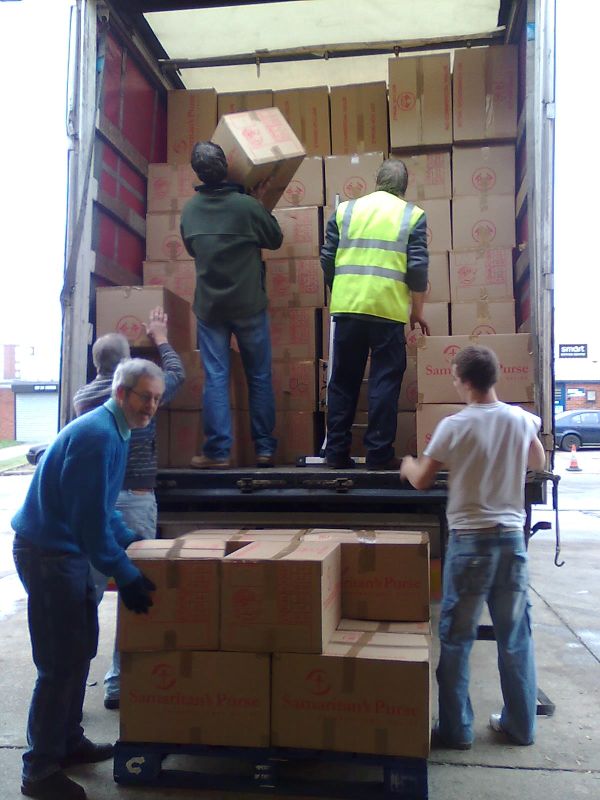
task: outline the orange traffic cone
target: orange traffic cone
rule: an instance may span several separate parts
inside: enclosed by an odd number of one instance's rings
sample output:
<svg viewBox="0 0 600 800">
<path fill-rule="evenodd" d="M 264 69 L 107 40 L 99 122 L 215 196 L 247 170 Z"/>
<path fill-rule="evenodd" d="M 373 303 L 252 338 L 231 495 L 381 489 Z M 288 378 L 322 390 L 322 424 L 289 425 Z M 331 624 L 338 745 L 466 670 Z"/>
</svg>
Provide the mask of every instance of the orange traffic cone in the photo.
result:
<svg viewBox="0 0 600 800">
<path fill-rule="evenodd" d="M 575 443 L 571 447 L 571 457 L 569 465 L 567 468 L 568 471 L 582 471 L 578 464 L 577 460 L 576 451 L 577 449 Z"/>
</svg>

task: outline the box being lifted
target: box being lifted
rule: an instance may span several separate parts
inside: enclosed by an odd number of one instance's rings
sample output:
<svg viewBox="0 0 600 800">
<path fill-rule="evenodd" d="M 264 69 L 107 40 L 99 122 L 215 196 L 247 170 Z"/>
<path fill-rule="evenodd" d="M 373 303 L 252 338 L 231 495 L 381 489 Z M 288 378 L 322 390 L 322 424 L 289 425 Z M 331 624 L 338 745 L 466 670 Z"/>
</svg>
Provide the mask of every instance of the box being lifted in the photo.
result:
<svg viewBox="0 0 600 800">
<path fill-rule="evenodd" d="M 250 189 L 263 180 L 270 179 L 270 187 L 262 203 L 271 210 L 284 192 L 305 156 L 304 148 L 278 108 L 274 107 L 223 115 L 211 140 L 223 148 L 227 158 L 229 179 Z"/>
</svg>

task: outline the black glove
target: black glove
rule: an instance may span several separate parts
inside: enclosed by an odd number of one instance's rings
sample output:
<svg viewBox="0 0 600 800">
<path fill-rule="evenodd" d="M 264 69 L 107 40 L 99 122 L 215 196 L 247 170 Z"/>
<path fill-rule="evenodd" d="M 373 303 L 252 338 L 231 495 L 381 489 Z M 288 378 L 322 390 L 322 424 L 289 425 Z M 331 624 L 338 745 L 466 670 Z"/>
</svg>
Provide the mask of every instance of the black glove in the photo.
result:
<svg viewBox="0 0 600 800">
<path fill-rule="evenodd" d="M 140 574 L 137 578 L 124 586 L 120 587 L 119 592 L 125 606 L 129 610 L 139 614 L 143 613 L 147 614 L 149 609 L 153 604 L 152 598 L 150 592 L 154 591 L 156 587 L 151 580 Z"/>
</svg>

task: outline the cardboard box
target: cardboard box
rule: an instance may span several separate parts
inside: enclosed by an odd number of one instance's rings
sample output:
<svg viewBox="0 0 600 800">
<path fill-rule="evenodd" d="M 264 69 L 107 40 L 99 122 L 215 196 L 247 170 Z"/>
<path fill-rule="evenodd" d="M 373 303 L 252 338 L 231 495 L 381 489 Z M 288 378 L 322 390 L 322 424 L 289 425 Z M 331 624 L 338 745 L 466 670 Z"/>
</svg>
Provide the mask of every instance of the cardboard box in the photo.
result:
<svg viewBox="0 0 600 800">
<path fill-rule="evenodd" d="M 193 456 L 201 454 L 204 439 L 202 417 L 201 411 L 195 410 L 171 410 L 170 414 L 169 441 L 169 466 L 173 467 L 188 468 Z"/>
<path fill-rule="evenodd" d="M 270 326 L 272 353 L 273 359 L 313 360 L 315 358 L 317 335 L 317 322 L 321 312 L 312 308 L 272 308 L 270 312 Z"/>
<path fill-rule="evenodd" d="M 194 260 L 168 261 L 143 261 L 143 280 L 144 286 L 164 286 L 172 292 L 187 301 L 191 305 L 194 299 L 196 283 L 196 272 Z"/>
<path fill-rule="evenodd" d="M 285 307 L 322 307 L 324 302 L 324 278 L 319 259 L 277 259 L 269 260 L 266 270 L 266 289 L 270 308 Z"/>
<path fill-rule="evenodd" d="M 452 180 L 449 151 L 415 154 L 408 153 L 397 156 L 406 164 L 408 175 L 408 184 L 404 198 L 418 204 L 420 200 L 439 199 L 450 199 L 452 195 Z"/>
<path fill-rule="evenodd" d="M 486 199 L 489 195 L 515 195 L 515 145 L 497 145 L 499 146 L 453 147 L 453 159 L 452 182 L 454 196 L 478 196 Z"/>
<path fill-rule="evenodd" d="M 121 660 L 120 741 L 215 745 L 245 747 L 267 747 L 270 743 L 270 658 L 267 654 L 219 652 L 167 652 L 157 653 L 124 653 Z"/>
<path fill-rule="evenodd" d="M 200 181 L 190 165 L 189 160 L 183 164 L 156 163 L 148 165 L 147 190 L 147 212 L 163 212 L 180 211 L 188 200 L 195 195 L 194 187 L 198 185 Z"/>
<path fill-rule="evenodd" d="M 395 454 L 400 457 L 407 455 L 417 455 L 417 449 L 416 418 L 415 412 L 408 412 L 403 412 L 397 414 L 397 430 L 394 444 Z"/>
<path fill-rule="evenodd" d="M 426 404 L 418 405 L 416 414 L 417 436 L 417 450 L 419 455 L 422 455 L 425 448 L 430 441 L 433 433 L 435 429 L 441 420 L 462 410 L 466 407 L 464 404 L 457 403 L 451 404 L 438 404 Z"/>
<path fill-rule="evenodd" d="M 450 290 L 452 303 L 475 301 L 480 299 L 494 301 L 513 299 L 512 249 L 483 249 L 459 252 L 455 251 L 450 253 Z"/>
<path fill-rule="evenodd" d="M 322 321 L 321 350 L 321 357 L 328 360 L 330 349 L 331 320 L 331 316 L 328 308 L 323 308 L 321 317 Z"/>
<path fill-rule="evenodd" d="M 152 595 L 153 603 L 147 614 L 140 615 L 126 609 L 123 603 L 119 601 L 118 622 L 118 647 L 121 652 L 180 650 L 219 650 L 219 576 L 220 562 L 225 553 L 224 542 L 205 538 L 201 543 L 177 540 L 148 540 L 131 544 L 127 551 L 131 561 L 157 586 Z"/>
<path fill-rule="evenodd" d="M 130 286 L 128 287 L 97 287 L 96 292 L 96 337 L 115 332 L 123 334 L 127 339 L 131 347 L 156 349 L 154 343 L 147 337 L 144 326 L 149 322 L 150 311 L 160 305 L 168 315 L 168 340 L 176 351 L 187 351 L 191 340 L 190 319 L 190 308 L 187 302 L 162 286 Z"/>
<path fill-rule="evenodd" d="M 323 655 L 275 654 L 272 660 L 272 710 L 271 741 L 274 746 L 320 749 L 331 751 L 368 753 L 406 757 L 426 758 L 429 752 L 431 711 L 430 682 L 431 682 L 429 648 L 329 643 Z"/>
<path fill-rule="evenodd" d="M 420 622 L 429 620 L 429 541 L 427 533 L 408 531 L 314 529 L 304 537 L 304 542 L 339 542 L 341 547 L 342 593 L 342 617 L 353 619 Z"/>
<path fill-rule="evenodd" d="M 516 137 L 517 129 L 517 89 L 518 53 L 516 45 L 502 45 L 482 48 L 459 49 L 454 52 L 453 84 L 453 107 L 454 141 L 462 141 L 497 139 L 511 139 Z"/>
<path fill-rule="evenodd" d="M 441 302 L 446 303 L 450 302 L 450 289 L 448 259 L 448 252 L 437 253 L 429 252 L 429 259 L 428 282 L 425 298 L 426 304 Z M 424 312 L 427 313 L 427 307 Z"/>
<path fill-rule="evenodd" d="M 279 411 L 276 415 L 276 424 L 274 434 L 278 440 L 278 445 L 276 453 L 276 461 L 280 464 L 295 464 L 299 457 L 309 455 L 316 455 L 321 445 L 317 415 L 313 412 L 295 411 Z"/>
<path fill-rule="evenodd" d="M 270 179 L 269 188 L 262 201 L 264 206 L 270 210 L 276 205 L 305 156 L 304 148 L 277 107 L 223 115 L 211 140 L 223 148 L 228 162 L 228 179 L 240 184 L 250 189 L 263 180 Z"/>
<path fill-rule="evenodd" d="M 515 333 L 515 305 L 513 300 L 490 302 L 481 300 L 470 303 L 452 303 L 451 308 L 451 328 L 452 334 L 478 335 L 483 334 L 506 334 Z"/>
<path fill-rule="evenodd" d="M 197 349 L 197 319 L 192 307 L 194 299 L 196 280 L 196 270 L 194 261 L 144 261 L 143 266 L 143 284 L 150 286 L 164 286 L 175 294 L 190 303 L 190 343 L 187 349 Z"/>
<path fill-rule="evenodd" d="M 371 152 L 358 154 L 331 156 L 324 159 L 325 177 L 325 200 L 328 212 L 324 212 L 324 225 L 335 209 L 336 196 L 339 195 L 340 202 L 357 198 L 375 191 L 377 174 L 383 162 L 384 157 L 382 152 Z"/>
<path fill-rule="evenodd" d="M 452 239 L 455 250 L 462 250 L 492 248 L 496 249 L 511 248 L 516 245 L 515 230 L 515 205 L 513 196 L 505 195 L 490 195 L 484 200 L 480 197 L 458 197 L 453 200 L 452 231 Z"/>
<path fill-rule="evenodd" d="M 496 389 L 499 399 L 505 402 L 532 402 L 534 398 L 534 389 L 533 344 L 531 334 L 498 334 L 493 336 L 484 335 L 475 337 L 463 336 L 453 336 L 449 337 L 431 336 L 423 338 L 417 351 L 417 371 L 420 403 L 453 403 L 457 399 L 451 376 L 451 363 L 454 356 L 461 348 L 471 344 L 480 344 L 488 347 L 496 353 L 500 363 L 500 377 Z"/>
<path fill-rule="evenodd" d="M 251 111 L 265 108 L 272 107 L 273 103 L 273 94 L 271 90 L 260 90 L 256 91 L 219 93 L 217 99 L 217 115 L 219 120 L 223 115 L 241 112 Z"/>
<path fill-rule="evenodd" d="M 180 234 L 180 213 L 176 211 L 165 213 L 148 213 L 146 217 L 146 260 L 151 261 L 190 261 L 190 256 L 186 249 Z"/>
<path fill-rule="evenodd" d="M 329 96 L 329 91 L 326 85 L 317 87 L 303 88 L 277 91 L 273 91 L 273 105 L 279 108 L 306 150 L 307 155 L 325 156 L 331 154 Z"/>
<path fill-rule="evenodd" d="M 417 205 L 425 211 L 427 219 L 427 239 L 428 249 L 432 252 L 440 252 L 452 250 L 452 242 L 450 218 L 450 201 L 446 199 L 436 199 L 432 200 L 422 200 Z"/>
<path fill-rule="evenodd" d="M 416 353 L 412 354 L 407 352 L 407 363 L 405 372 L 402 381 L 398 407 L 399 411 L 415 411 L 418 397 L 417 380 L 417 370 Z"/>
<path fill-rule="evenodd" d="M 452 142 L 452 103 L 450 81 L 450 54 L 406 57 L 389 59 L 389 96 L 390 142 L 392 149 L 445 144 Z"/>
<path fill-rule="evenodd" d="M 320 206 L 324 205 L 324 187 L 323 158 L 319 156 L 308 156 L 303 161 L 277 203 L 277 207 Z"/>
<path fill-rule="evenodd" d="M 338 628 L 333 634 L 330 641 L 331 644 L 349 644 L 359 646 L 369 645 L 387 647 L 415 647 L 421 649 L 431 647 L 431 639 L 425 634 L 410 632 L 393 632 L 389 630 L 376 630 L 372 631 L 360 630 L 342 630 Z M 426 625 L 429 623 L 411 623 L 417 625 L 422 624 Z M 388 623 L 391 625 L 403 623 Z M 381 625 L 377 621 L 375 625 Z"/>
<path fill-rule="evenodd" d="M 314 360 L 273 360 L 272 365 L 273 386 L 275 395 L 276 410 L 285 411 L 296 411 L 315 412 L 317 403 L 316 396 L 316 369 Z"/>
<path fill-rule="evenodd" d="M 303 259 L 318 258 L 320 251 L 320 216 L 318 207 L 299 207 L 295 208 L 275 208 L 273 213 L 280 225 L 283 235 L 283 244 L 278 250 L 262 250 L 262 256 L 265 261 L 287 258 L 294 259 Z"/>
<path fill-rule="evenodd" d="M 172 164 L 190 164 L 192 148 L 197 141 L 206 141 L 211 140 L 217 123 L 217 94 L 213 88 L 196 90 L 172 90 L 168 92 L 167 101 L 167 161 Z"/>
<path fill-rule="evenodd" d="M 256 541 L 224 558 L 221 567 L 221 647 L 225 650 L 259 652 L 321 652 L 340 620 L 340 550 L 335 542 L 303 542 L 291 545 L 274 542 L 260 542 Z"/>
<path fill-rule="evenodd" d="M 202 409 L 203 405 L 204 372 L 199 350 L 195 350 L 190 352 L 179 354 L 184 367 L 186 377 L 183 383 L 176 392 L 169 404 L 169 408 L 173 410 L 196 411 Z"/>
<path fill-rule="evenodd" d="M 383 621 L 361 620 L 342 618 L 337 629 L 339 631 L 351 631 L 388 633 L 411 634 L 430 637 L 432 634 L 430 622 L 393 622 Z"/>
<path fill-rule="evenodd" d="M 330 87 L 331 126 L 332 154 L 337 155 L 374 152 L 379 151 L 385 154 L 389 153 L 388 128 L 387 89 L 385 81 L 369 83 Z"/>
<path fill-rule="evenodd" d="M 450 330 L 449 325 L 448 303 L 435 303 L 431 302 L 426 304 L 424 311 L 425 317 L 430 329 L 431 336 L 443 336 L 449 334 Z M 417 326 L 411 331 L 410 324 L 405 324 L 405 334 L 407 349 L 407 355 L 414 357 L 421 344 L 421 340 L 425 338 L 419 326 Z"/>
</svg>

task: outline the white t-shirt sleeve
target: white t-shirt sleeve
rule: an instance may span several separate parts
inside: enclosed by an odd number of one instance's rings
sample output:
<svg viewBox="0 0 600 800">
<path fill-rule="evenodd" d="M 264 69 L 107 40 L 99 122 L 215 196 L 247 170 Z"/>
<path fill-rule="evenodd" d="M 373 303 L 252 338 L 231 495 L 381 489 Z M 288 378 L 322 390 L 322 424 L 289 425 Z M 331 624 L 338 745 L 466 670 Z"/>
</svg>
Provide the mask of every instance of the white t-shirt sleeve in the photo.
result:
<svg viewBox="0 0 600 800">
<path fill-rule="evenodd" d="M 452 439 L 452 424 L 449 418 L 440 421 L 433 433 L 430 441 L 424 449 L 423 454 L 441 463 L 447 463 L 450 451 Z"/>
</svg>

